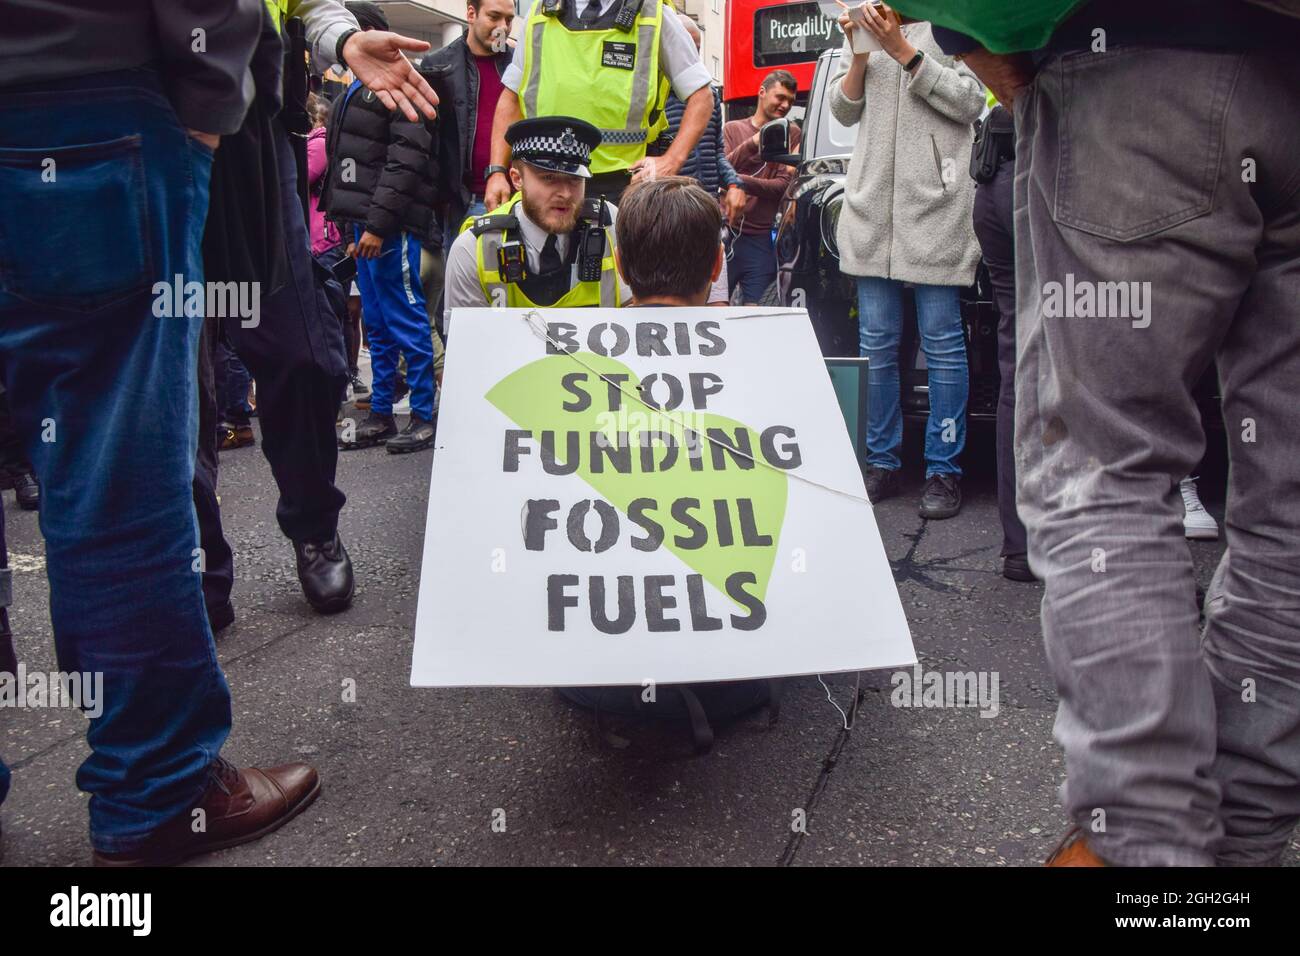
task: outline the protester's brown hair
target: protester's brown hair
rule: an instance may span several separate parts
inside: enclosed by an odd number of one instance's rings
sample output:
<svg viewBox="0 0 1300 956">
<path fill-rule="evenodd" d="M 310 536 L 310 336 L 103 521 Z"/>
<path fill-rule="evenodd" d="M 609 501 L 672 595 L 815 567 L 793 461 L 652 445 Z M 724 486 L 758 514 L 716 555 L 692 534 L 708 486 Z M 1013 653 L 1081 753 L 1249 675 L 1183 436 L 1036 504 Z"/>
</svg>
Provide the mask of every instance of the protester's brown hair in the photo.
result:
<svg viewBox="0 0 1300 956">
<path fill-rule="evenodd" d="M 786 70 L 782 69 L 778 69 L 771 72 L 765 77 L 760 85 L 762 90 L 768 90 L 774 85 L 780 85 L 792 93 L 797 94 L 797 82 L 793 74 Z"/>
<path fill-rule="evenodd" d="M 637 299 L 663 296 L 682 297 L 697 294 L 711 283 L 720 240 L 721 216 L 717 201 L 693 180 L 686 177 L 674 176 L 654 179 L 636 185 L 625 191 L 619 204 L 615 227 L 621 273 Z"/>
</svg>

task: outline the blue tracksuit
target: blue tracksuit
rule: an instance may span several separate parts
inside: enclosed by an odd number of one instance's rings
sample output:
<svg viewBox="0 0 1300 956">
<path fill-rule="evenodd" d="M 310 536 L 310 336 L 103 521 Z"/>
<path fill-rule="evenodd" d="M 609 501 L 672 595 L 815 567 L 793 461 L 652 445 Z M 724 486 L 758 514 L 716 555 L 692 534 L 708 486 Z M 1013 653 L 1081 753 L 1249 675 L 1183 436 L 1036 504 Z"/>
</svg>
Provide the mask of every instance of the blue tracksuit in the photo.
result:
<svg viewBox="0 0 1300 956">
<path fill-rule="evenodd" d="M 372 414 L 387 415 L 392 413 L 393 396 L 400 353 L 406 356 L 412 413 L 426 420 L 432 420 L 435 389 L 431 332 L 420 276 L 421 242 L 409 233 L 399 232 L 384 241 L 380 257 L 372 259 L 357 258 L 357 282 L 361 297 L 370 350 L 373 379 Z M 364 230 L 354 226 L 358 242 Z"/>
</svg>

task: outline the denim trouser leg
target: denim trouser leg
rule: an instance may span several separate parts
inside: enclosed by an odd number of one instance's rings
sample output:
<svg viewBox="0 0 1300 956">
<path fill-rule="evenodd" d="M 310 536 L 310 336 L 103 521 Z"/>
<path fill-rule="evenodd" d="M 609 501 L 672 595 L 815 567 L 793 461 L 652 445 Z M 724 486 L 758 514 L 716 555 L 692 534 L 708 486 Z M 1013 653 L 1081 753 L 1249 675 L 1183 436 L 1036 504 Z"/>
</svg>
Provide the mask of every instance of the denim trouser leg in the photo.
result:
<svg viewBox="0 0 1300 956">
<path fill-rule="evenodd" d="M 899 352 L 903 312 L 901 283 L 877 277 L 858 277 L 856 281 L 858 293 L 860 356 L 868 358 L 868 416 L 866 438 L 869 465 L 896 471 L 902 465 L 899 455 L 903 434 L 900 393 Z"/>
<path fill-rule="evenodd" d="M 230 727 L 230 697 L 216 658 L 195 563 L 197 535 L 191 492 L 197 429 L 195 378 L 201 316 L 166 316 L 169 294 L 151 295 L 155 282 L 202 281 L 201 239 L 212 153 L 187 137 L 151 71 L 141 69 L 63 81 L 40 91 L 9 91 L 0 102 L 0 326 L 0 361 L 20 434 L 44 483 L 40 525 L 45 541 L 52 625 L 61 670 L 102 673 L 102 713 L 91 716 L 87 734 L 91 752 L 76 776 L 79 787 L 89 793 L 91 843 L 101 851 L 131 851 L 156 828 L 194 805 Z M 53 159 L 58 179 L 42 183 L 43 159 Z"/>
<path fill-rule="evenodd" d="M 1055 729 L 1067 758 L 1063 803 L 1104 859 L 1127 865 L 1273 861 L 1300 816 L 1300 461 L 1295 442 L 1300 362 L 1300 116 L 1278 107 L 1300 89 L 1300 66 L 1290 54 L 1240 54 L 1135 47 L 1099 54 L 1049 58 L 1017 106 L 1016 197 L 1018 351 L 1016 429 L 1019 509 L 1028 529 L 1030 566 L 1045 580 L 1042 627 L 1060 699 Z M 1190 390 L 1217 351 L 1231 464 L 1222 595 L 1209 604 L 1205 634 L 1199 633 L 1192 560 L 1184 537 L 1178 483 L 1201 459 L 1206 437 Z M 1160 110 L 1133 110 L 1140 99 L 1160 103 Z M 1243 168 L 1271 171 L 1247 182 Z"/>
<path fill-rule="evenodd" d="M 769 231 L 758 234 L 743 234 L 735 237 L 732 244 L 732 254 L 728 271 L 731 290 L 740 285 L 743 304 L 757 304 L 777 277 L 777 268 L 773 240 Z"/>
<path fill-rule="evenodd" d="M 959 291 L 955 286 L 917 285 L 915 293 L 919 338 L 927 361 L 929 410 L 925 443 L 926 475 L 949 474 L 961 476 L 958 460 L 964 447 L 966 428 L 966 410 L 969 390 L 966 345 L 961 319 Z"/>
</svg>

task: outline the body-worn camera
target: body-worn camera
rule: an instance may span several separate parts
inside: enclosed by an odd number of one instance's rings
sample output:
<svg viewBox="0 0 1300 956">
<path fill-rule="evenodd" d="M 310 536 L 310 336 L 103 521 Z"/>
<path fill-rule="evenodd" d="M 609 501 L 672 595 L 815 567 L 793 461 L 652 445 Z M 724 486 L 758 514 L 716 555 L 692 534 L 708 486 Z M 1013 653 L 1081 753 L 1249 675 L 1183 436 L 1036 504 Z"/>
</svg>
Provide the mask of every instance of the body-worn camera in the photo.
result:
<svg viewBox="0 0 1300 956">
<path fill-rule="evenodd" d="M 507 240 L 501 244 L 498 250 L 498 263 L 500 275 L 505 282 L 515 284 L 524 280 L 527 276 L 525 248 L 520 240 Z"/>
</svg>

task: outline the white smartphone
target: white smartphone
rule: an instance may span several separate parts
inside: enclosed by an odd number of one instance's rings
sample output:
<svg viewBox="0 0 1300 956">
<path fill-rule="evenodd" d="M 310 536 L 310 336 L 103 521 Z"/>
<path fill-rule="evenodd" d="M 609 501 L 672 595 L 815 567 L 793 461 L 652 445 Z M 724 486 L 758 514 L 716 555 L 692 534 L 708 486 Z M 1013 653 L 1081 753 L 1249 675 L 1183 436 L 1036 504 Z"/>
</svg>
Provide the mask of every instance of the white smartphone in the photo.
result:
<svg viewBox="0 0 1300 956">
<path fill-rule="evenodd" d="M 877 39 L 867 26 L 866 14 L 863 8 L 865 4 L 850 7 L 848 11 L 850 18 L 854 20 L 858 28 L 853 31 L 851 43 L 853 54 L 861 54 L 882 51 L 882 47 Z M 873 0 L 872 5 L 879 7 L 879 3 Z"/>
</svg>

